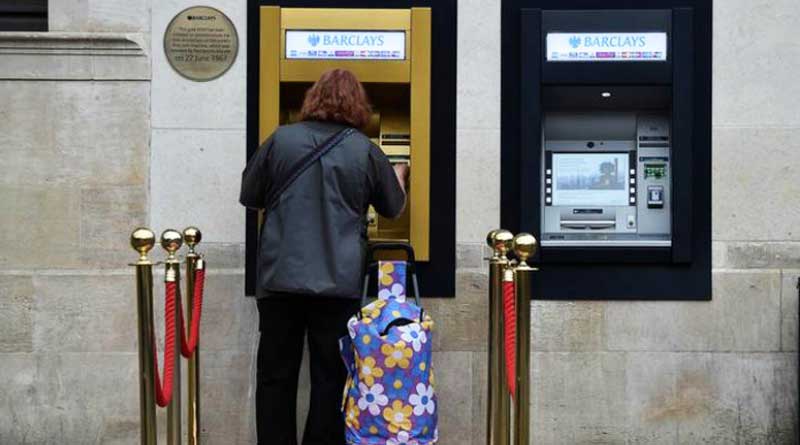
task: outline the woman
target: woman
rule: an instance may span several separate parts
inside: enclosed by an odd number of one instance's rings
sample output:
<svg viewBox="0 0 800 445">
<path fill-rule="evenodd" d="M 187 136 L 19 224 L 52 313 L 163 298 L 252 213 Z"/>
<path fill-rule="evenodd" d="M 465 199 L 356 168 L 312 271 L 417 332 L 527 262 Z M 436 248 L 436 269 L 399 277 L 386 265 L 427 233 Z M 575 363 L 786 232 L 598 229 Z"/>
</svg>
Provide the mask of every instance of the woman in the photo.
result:
<svg viewBox="0 0 800 445">
<path fill-rule="evenodd" d="M 357 310 L 366 244 L 366 213 L 370 204 L 384 217 L 397 217 L 406 205 L 405 186 L 408 169 L 405 165 L 392 167 L 383 152 L 359 131 L 348 135 L 296 178 L 266 212 L 260 238 L 258 261 L 257 296 L 261 336 L 258 354 L 256 405 L 258 444 L 296 445 L 296 391 L 304 338 L 307 333 L 310 356 L 311 386 L 310 408 L 302 441 L 303 445 L 344 445 L 344 425 L 340 407 L 346 371 L 338 351 L 338 339 L 346 333 L 346 322 Z M 372 112 L 364 89 L 352 72 L 336 69 L 325 73 L 307 92 L 301 111 L 302 122 L 278 128 L 249 161 L 243 173 L 240 202 L 247 207 L 264 208 L 267 197 L 279 190 L 292 169 L 306 156 L 346 127 L 364 128 Z"/>
</svg>

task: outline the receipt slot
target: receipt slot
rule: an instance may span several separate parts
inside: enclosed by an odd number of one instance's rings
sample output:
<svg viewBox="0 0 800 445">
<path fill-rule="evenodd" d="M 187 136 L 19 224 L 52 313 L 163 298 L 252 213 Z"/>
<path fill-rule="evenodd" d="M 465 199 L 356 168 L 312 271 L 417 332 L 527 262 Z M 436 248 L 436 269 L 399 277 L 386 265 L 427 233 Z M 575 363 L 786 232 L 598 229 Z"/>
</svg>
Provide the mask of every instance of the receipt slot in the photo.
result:
<svg viewBox="0 0 800 445">
<path fill-rule="evenodd" d="M 318 1 L 282 1 L 256 0 L 248 4 L 248 157 L 279 126 L 298 122 L 305 93 L 324 72 L 336 68 L 349 69 L 363 83 L 374 111 L 367 126 L 361 130 L 385 153 L 391 162 L 410 164 L 411 170 L 405 212 L 397 219 L 383 218 L 370 207 L 365 222 L 365 234 L 371 242 L 408 242 L 413 246 L 419 266 L 417 270 L 426 290 L 442 297 L 454 293 L 454 192 L 449 184 L 455 182 L 452 165 L 455 159 L 455 59 L 452 52 L 455 38 L 455 1 L 399 1 L 386 8 L 364 0 Z M 248 294 L 252 293 L 260 219 L 250 213 L 248 220 L 246 280 Z M 440 82 L 436 89 L 431 88 L 434 77 Z"/>
<path fill-rule="evenodd" d="M 504 1 L 503 24 L 517 45 L 504 46 L 503 63 L 502 174 L 503 228 L 534 233 L 542 244 L 536 259 L 541 269 L 533 294 L 544 298 L 615 299 L 710 299 L 710 2 L 659 2 L 654 9 L 621 9 L 626 2 L 603 3 L 604 9 L 586 10 L 582 1 Z"/>
</svg>

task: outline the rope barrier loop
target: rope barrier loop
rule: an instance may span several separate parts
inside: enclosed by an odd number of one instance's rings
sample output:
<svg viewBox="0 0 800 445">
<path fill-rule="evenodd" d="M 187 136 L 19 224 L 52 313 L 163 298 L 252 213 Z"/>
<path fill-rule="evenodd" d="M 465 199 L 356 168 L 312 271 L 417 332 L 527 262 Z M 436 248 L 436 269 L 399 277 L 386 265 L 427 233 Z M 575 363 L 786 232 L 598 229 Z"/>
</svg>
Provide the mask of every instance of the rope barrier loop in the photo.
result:
<svg viewBox="0 0 800 445">
<path fill-rule="evenodd" d="M 195 271 L 195 277 L 193 293 L 192 317 L 190 322 L 188 340 L 185 332 L 185 323 L 183 314 L 182 305 L 179 305 L 179 311 L 181 330 L 181 352 L 182 356 L 188 359 L 192 357 L 199 341 L 201 315 L 204 289 L 205 274 L 204 259 L 198 259 L 197 264 L 197 268 Z"/>
<path fill-rule="evenodd" d="M 516 320 L 515 287 L 513 277 L 511 281 L 504 279 L 502 288 L 503 296 L 504 336 L 505 368 L 509 392 L 513 398 L 516 394 Z"/>
<path fill-rule="evenodd" d="M 174 281 L 166 281 L 165 286 L 166 290 L 165 295 L 165 336 L 164 359 L 163 374 L 164 378 L 162 386 L 158 363 L 158 354 L 156 348 L 153 348 L 154 356 L 154 370 L 156 395 L 156 404 L 161 407 L 166 407 L 171 402 L 173 394 L 173 384 L 175 360 L 175 337 L 176 333 L 175 316 L 177 293 L 177 283 Z"/>
</svg>

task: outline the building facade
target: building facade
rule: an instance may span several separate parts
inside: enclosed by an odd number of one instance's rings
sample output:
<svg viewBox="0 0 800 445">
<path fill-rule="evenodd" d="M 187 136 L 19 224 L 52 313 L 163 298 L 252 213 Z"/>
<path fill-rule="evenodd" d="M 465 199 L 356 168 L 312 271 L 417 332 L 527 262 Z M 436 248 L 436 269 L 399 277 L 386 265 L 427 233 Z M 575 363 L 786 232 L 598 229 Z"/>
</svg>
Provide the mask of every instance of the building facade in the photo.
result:
<svg viewBox="0 0 800 445">
<path fill-rule="evenodd" d="M 255 302 L 244 296 L 245 216 L 238 202 L 239 177 L 245 162 L 247 44 L 246 1 L 213 0 L 204 4 L 220 9 L 235 23 L 240 39 L 239 57 L 227 73 L 212 82 L 191 82 L 181 77 L 169 66 L 163 51 L 163 35 L 172 16 L 195 3 L 185 0 L 61 0 L 48 2 L 48 32 L 0 33 L 0 276 L 0 443 L 137 443 L 139 436 L 135 293 L 128 234 L 139 224 L 160 230 L 198 225 L 205 234 L 199 248 L 210 262 L 201 338 L 203 428 L 205 443 L 254 444 L 253 374 L 258 332 Z M 534 444 L 795 443 L 798 437 L 797 361 L 800 258 L 800 212 L 797 205 L 800 138 L 800 84 L 794 80 L 800 67 L 800 42 L 793 38 L 800 14 L 796 0 L 716 1 L 713 8 L 712 301 L 535 301 L 532 305 L 532 435 Z M 425 307 L 437 322 L 435 345 L 442 445 L 485 444 L 488 304 L 484 238 L 500 221 L 501 8 L 498 0 L 462 0 L 458 2 L 456 173 L 456 298 L 425 300 Z M 307 405 L 307 375 L 301 374 L 300 425 Z"/>
</svg>

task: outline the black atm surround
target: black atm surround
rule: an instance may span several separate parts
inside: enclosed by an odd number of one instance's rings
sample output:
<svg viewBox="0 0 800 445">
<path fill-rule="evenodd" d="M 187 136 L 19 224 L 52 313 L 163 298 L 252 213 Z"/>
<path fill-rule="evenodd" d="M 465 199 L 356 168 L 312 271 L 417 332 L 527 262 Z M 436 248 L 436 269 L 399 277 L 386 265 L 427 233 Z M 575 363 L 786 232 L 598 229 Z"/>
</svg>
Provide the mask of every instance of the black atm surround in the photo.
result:
<svg viewBox="0 0 800 445">
<path fill-rule="evenodd" d="M 455 297 L 455 215 L 456 171 L 455 164 L 456 96 L 457 0 L 383 0 L 379 2 L 368 0 L 247 0 L 247 60 L 247 119 L 246 142 L 248 160 L 258 147 L 259 47 L 260 16 L 259 11 L 260 6 L 273 6 L 307 8 L 360 8 L 381 9 L 423 7 L 432 7 L 431 73 L 431 182 L 430 261 L 418 263 L 417 270 L 422 295 L 426 297 Z M 257 232 L 257 212 L 246 209 L 245 295 L 255 295 L 255 276 Z"/>
<path fill-rule="evenodd" d="M 646 3 L 622 0 L 603 2 L 600 10 L 597 2 L 581 0 L 504 0 L 502 6 L 502 36 L 501 225 L 515 232 L 526 231 L 540 236 L 541 124 L 546 99 L 560 87 L 573 88 L 626 87 L 633 90 L 655 86 L 672 94 L 670 111 L 673 117 L 673 170 L 678 178 L 672 184 L 675 201 L 672 248 L 564 248 L 548 247 L 541 249 L 534 260 L 540 268 L 532 294 L 538 299 L 644 299 L 709 300 L 711 296 L 711 0 L 653 0 Z M 567 62 L 549 63 L 545 62 L 544 41 L 547 30 L 565 32 L 641 32 L 659 30 L 668 32 L 668 62 L 630 63 L 625 62 L 583 63 Z"/>
</svg>

